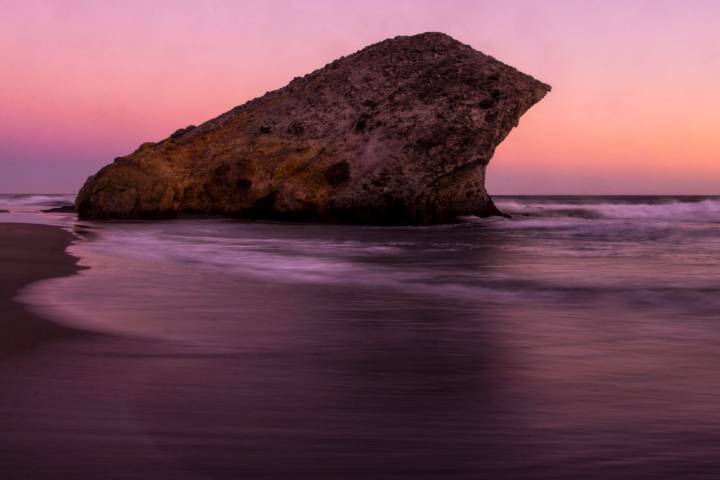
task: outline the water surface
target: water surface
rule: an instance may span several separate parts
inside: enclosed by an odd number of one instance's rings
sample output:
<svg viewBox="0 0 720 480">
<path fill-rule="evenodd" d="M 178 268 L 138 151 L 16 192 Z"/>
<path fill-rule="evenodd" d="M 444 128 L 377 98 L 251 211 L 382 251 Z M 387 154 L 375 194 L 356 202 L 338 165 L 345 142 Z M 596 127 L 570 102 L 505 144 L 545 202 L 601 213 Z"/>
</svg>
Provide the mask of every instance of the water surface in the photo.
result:
<svg viewBox="0 0 720 480">
<path fill-rule="evenodd" d="M 100 473 L 123 478 L 417 478 L 714 478 L 720 466 L 720 316 L 720 199 L 711 197 L 500 197 L 497 202 L 513 219 L 466 219 L 458 225 L 389 228 L 206 220 L 118 223 L 76 222 L 72 216 L 51 217 L 79 234 L 71 251 L 87 269 L 75 276 L 36 284 L 21 297 L 35 309 L 62 323 L 98 334 L 44 347 L 6 375 L 19 413 L 3 423 L 16 467 L 39 477 L 54 470 L 86 479 Z M 39 458 L 31 467 L 20 467 L 22 457 Z"/>
</svg>

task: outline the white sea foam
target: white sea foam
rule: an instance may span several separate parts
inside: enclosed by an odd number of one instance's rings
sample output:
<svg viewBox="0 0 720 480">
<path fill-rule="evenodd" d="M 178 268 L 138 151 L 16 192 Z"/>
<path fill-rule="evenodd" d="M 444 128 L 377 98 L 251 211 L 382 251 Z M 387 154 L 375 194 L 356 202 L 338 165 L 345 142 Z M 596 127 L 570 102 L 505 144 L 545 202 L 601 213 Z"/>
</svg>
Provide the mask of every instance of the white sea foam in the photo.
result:
<svg viewBox="0 0 720 480">
<path fill-rule="evenodd" d="M 594 201 L 581 198 L 575 201 L 562 199 L 550 201 L 546 200 L 520 199 L 503 199 L 496 202 L 501 210 L 513 216 L 520 217 L 553 217 L 587 219 L 646 219 L 690 221 L 715 221 L 720 222 L 720 198 L 710 198 L 678 200 L 657 198 L 651 199 L 634 199 L 618 200 L 598 199 Z"/>
<path fill-rule="evenodd" d="M 67 205 L 72 205 L 74 201 L 74 195 L 68 194 L 2 194 L 0 197 L 0 205 L 8 207 L 13 207 L 17 206 L 21 207 L 30 206 L 36 206 L 45 207 Z"/>
</svg>

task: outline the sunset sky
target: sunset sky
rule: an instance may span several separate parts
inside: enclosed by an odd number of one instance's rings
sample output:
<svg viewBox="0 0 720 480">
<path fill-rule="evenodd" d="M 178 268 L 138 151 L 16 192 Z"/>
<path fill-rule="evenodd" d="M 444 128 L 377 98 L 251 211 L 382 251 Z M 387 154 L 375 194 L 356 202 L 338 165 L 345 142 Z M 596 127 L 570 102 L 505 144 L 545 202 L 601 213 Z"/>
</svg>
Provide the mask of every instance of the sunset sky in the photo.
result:
<svg viewBox="0 0 720 480">
<path fill-rule="evenodd" d="M 181 126 L 197 124 L 342 56 L 387 37 L 439 30 L 552 85 L 554 90 L 522 119 L 519 126 L 499 148 L 489 170 L 489 191 L 498 194 L 720 194 L 720 2 L 711 0 L 593 1 L 372 0 L 264 1 L 70 1 L 0 0 L 0 192 L 76 192 L 86 177 L 117 156 L 128 154 L 144 141 L 161 139 Z"/>
</svg>

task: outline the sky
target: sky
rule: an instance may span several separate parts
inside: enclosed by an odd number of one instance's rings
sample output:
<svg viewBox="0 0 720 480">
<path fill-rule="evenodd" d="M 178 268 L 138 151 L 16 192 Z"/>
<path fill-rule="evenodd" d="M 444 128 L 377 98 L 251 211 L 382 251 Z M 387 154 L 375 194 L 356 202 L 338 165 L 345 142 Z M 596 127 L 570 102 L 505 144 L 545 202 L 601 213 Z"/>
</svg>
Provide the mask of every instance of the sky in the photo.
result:
<svg viewBox="0 0 720 480">
<path fill-rule="evenodd" d="M 720 28 L 720 1 L 606 0 L 485 1 L 481 0 L 425 0 L 188 1 L 0 0 L 0 193 L 75 193 L 88 176 L 115 158 L 132 152 L 141 142 L 160 140 L 182 126 L 200 123 L 332 61 L 385 38 L 438 30 L 552 85 L 553 91 L 521 119 L 520 124 L 498 149 L 488 171 L 488 190 L 495 194 L 720 194 Z"/>
</svg>

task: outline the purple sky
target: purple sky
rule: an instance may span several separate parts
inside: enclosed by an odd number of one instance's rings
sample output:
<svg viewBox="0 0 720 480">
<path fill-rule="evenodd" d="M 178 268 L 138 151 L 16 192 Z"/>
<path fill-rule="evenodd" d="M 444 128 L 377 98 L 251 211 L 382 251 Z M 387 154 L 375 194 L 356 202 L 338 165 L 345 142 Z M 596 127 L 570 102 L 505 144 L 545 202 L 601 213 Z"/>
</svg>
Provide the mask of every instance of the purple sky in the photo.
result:
<svg viewBox="0 0 720 480">
<path fill-rule="evenodd" d="M 440 30 L 552 85 L 555 90 L 525 116 L 492 161 L 488 180 L 491 193 L 622 194 L 720 194 L 720 135 L 716 134 L 720 107 L 720 1 L 419 1 L 125 1 L 121 2 L 0 0 L 0 56 L 4 62 L 0 81 L 0 192 L 75 192 L 87 176 L 117 156 L 128 154 L 144 141 L 161 139 L 179 127 L 201 122 L 366 45 L 396 35 Z"/>
</svg>

